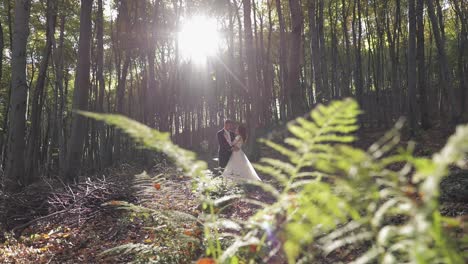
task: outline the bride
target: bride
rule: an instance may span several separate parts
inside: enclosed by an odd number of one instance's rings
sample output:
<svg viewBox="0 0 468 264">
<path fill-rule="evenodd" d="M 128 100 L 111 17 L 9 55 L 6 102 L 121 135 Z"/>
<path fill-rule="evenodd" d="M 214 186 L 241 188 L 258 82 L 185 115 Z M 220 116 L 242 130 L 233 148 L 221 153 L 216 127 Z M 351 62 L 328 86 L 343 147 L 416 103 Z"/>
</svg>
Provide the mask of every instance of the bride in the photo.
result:
<svg viewBox="0 0 468 264">
<path fill-rule="evenodd" d="M 234 140 L 230 144 L 232 147 L 233 152 L 223 173 L 222 176 L 237 182 L 242 181 L 261 181 L 255 170 L 245 154 L 242 150 L 242 145 L 247 139 L 247 131 L 245 126 L 239 125 L 236 131 L 236 136 Z M 226 138 L 227 141 L 230 142 L 230 138 Z"/>
</svg>

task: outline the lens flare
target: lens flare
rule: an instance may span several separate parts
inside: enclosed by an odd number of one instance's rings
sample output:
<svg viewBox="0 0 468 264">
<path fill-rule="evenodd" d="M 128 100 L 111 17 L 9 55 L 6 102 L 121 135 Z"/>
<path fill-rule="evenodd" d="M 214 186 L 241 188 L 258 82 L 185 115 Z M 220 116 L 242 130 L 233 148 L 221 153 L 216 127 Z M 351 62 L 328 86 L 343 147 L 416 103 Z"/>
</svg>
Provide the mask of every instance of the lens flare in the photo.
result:
<svg viewBox="0 0 468 264">
<path fill-rule="evenodd" d="M 221 41 L 217 27 L 217 23 L 215 19 L 202 16 L 197 16 L 189 19 L 184 22 L 178 35 L 178 45 L 181 56 L 184 60 L 190 61 L 194 63 L 201 64 L 206 63 L 207 58 L 214 56 L 218 52 Z"/>
</svg>

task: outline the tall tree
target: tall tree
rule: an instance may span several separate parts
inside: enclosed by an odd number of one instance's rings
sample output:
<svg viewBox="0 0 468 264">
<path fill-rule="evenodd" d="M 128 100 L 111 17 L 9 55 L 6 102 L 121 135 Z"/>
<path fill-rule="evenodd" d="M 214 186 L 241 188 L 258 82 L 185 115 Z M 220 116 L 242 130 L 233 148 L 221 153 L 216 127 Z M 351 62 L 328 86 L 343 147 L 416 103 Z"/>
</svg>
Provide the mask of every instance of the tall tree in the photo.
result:
<svg viewBox="0 0 468 264">
<path fill-rule="evenodd" d="M 318 32 L 316 24 L 316 0 L 308 0 L 308 24 L 310 39 L 311 66 L 311 81 L 315 83 L 315 93 L 320 102 L 323 97 L 323 89 L 322 80 L 320 77 L 320 72 L 321 72 L 320 68 L 319 45 L 319 39 Z"/>
<path fill-rule="evenodd" d="M 80 34 L 78 46 L 78 60 L 75 79 L 73 102 L 73 110 L 87 110 L 88 104 L 88 95 L 90 88 L 90 59 L 91 31 L 92 27 L 91 18 L 93 0 L 81 0 L 80 25 Z M 65 179 L 68 181 L 74 181 L 78 179 L 82 158 L 84 141 L 87 131 L 87 119 L 74 111 L 72 118 L 71 135 L 69 141 L 65 173 Z"/>
<path fill-rule="evenodd" d="M 288 102 L 291 107 L 291 113 L 288 113 L 290 119 L 303 114 L 307 108 L 306 103 L 304 99 L 304 95 L 300 80 L 301 64 L 301 46 L 303 26 L 303 16 L 301 6 L 299 0 L 289 0 L 291 19 L 291 37 L 289 59 L 289 67 L 288 88 Z"/>
<path fill-rule="evenodd" d="M 39 159 L 40 142 L 41 134 L 41 120 L 45 94 L 44 91 L 46 80 L 47 69 L 49 64 L 49 60 L 52 49 L 52 38 L 55 31 L 56 9 L 56 0 L 47 0 L 46 11 L 46 43 L 42 54 L 42 58 L 32 100 L 31 117 L 31 128 L 29 136 L 27 151 L 25 160 L 26 160 L 25 184 L 32 183 L 35 172 L 37 172 L 37 168 Z"/>
<path fill-rule="evenodd" d="M 24 159 L 25 139 L 26 121 L 25 117 L 26 113 L 27 84 L 26 77 L 26 49 L 29 32 L 30 0 L 16 0 L 15 4 L 14 29 L 12 40 L 11 79 L 11 89 L 8 133 L 7 140 L 7 145 L 5 171 L 7 179 L 6 186 L 7 190 L 13 191 L 19 187 L 24 183 Z"/>
<path fill-rule="evenodd" d="M 416 7 L 415 0 L 408 0 L 408 19 L 409 23 L 408 42 L 408 59 L 407 57 L 408 65 L 408 87 L 407 108 L 410 128 L 412 134 L 416 128 L 416 106 L 415 108 L 416 100 L 416 10 L 415 12 Z"/>
<path fill-rule="evenodd" d="M 103 0 L 98 0 L 98 7 L 96 21 L 96 33 L 97 43 L 96 41 L 97 48 L 96 55 L 97 57 L 96 74 L 98 89 L 98 93 L 97 112 L 104 112 L 105 81 L 104 76 L 104 42 L 103 37 L 104 33 L 104 29 Z M 107 161 L 110 159 L 106 155 L 106 133 L 104 124 L 100 121 L 98 125 L 99 141 L 99 150 L 100 160 L 99 164 L 101 169 L 109 165 Z"/>
<path fill-rule="evenodd" d="M 348 26 L 348 22 L 349 8 L 350 4 L 346 5 L 346 0 L 341 0 L 342 8 L 342 28 L 345 47 L 345 63 L 342 65 L 343 69 L 343 90 L 344 88 L 343 95 L 346 96 L 351 96 L 351 46 L 349 37 Z"/>
<path fill-rule="evenodd" d="M 458 53 L 458 75 L 460 79 L 459 81 L 460 99 L 460 114 L 464 121 L 468 120 L 468 50 L 468 3 L 463 0 L 452 0 L 453 5 L 457 16 L 459 20 L 459 35 L 458 40 L 459 44 Z"/>
<path fill-rule="evenodd" d="M 362 15 L 361 4 L 361 0 L 354 0 L 353 13 L 352 29 L 353 35 L 353 40 L 355 52 L 355 72 L 354 70 L 355 76 L 355 95 L 357 100 L 362 106 L 364 101 L 363 100 L 363 88 L 362 64 L 362 40 L 361 42 L 362 36 L 362 20 L 361 13 Z"/>
<path fill-rule="evenodd" d="M 449 114 L 449 118 L 452 123 L 456 123 L 458 115 L 457 112 L 457 100 L 455 100 L 455 95 L 454 93 L 450 75 L 451 75 L 445 48 L 445 38 L 443 29 L 443 25 L 440 23 L 442 19 L 438 20 L 436 14 L 433 0 L 426 0 L 427 7 L 429 18 L 431 22 L 433 34 L 435 42 L 437 48 L 437 52 L 439 61 L 439 65 L 441 81 L 440 82 L 444 89 L 447 95 L 447 99 L 445 105 L 448 110 Z M 439 18 L 443 17 L 441 11 L 439 14 Z"/>
<path fill-rule="evenodd" d="M 0 22 L 0 89 L 2 88 L 2 84 L 3 70 L 3 61 L 4 43 L 4 39 L 3 26 L 1 20 Z M 0 150 L 2 146 L 0 144 Z"/>
<path fill-rule="evenodd" d="M 417 0 L 416 9 L 416 21 L 417 55 L 416 53 L 417 59 L 418 82 L 419 102 L 419 110 L 421 117 L 421 126 L 423 129 L 427 129 L 431 126 L 429 117 L 428 100 L 427 90 L 425 56 L 425 45 L 424 22 L 424 0 Z"/>
<path fill-rule="evenodd" d="M 287 46 L 286 27 L 283 12 L 282 4 L 280 0 L 275 0 L 276 6 L 277 14 L 279 22 L 280 36 L 279 59 L 279 65 L 280 71 L 279 75 L 280 93 L 280 101 L 281 99 L 280 108 L 280 115 L 282 120 L 286 120 L 286 107 L 287 105 L 286 100 L 286 96 L 285 92 L 287 88 L 287 82 L 288 84 L 287 78 L 288 74 L 287 61 Z"/>
<path fill-rule="evenodd" d="M 258 114 L 258 95 L 256 69 L 256 63 L 254 46 L 253 39 L 251 16 L 251 4 L 250 0 L 243 0 L 244 22 L 245 45 L 247 62 L 247 78 L 248 98 L 247 102 L 251 106 L 246 109 L 250 110 L 250 117 L 248 117 L 248 121 L 250 128 L 250 132 L 251 134 L 249 142 L 249 146 L 252 146 L 254 142 L 256 125 L 257 126 L 259 121 Z"/>
<path fill-rule="evenodd" d="M 4 41 L 3 26 L 1 20 L 0 22 L 0 93 L 3 88 L 2 78 L 3 76 L 3 59 L 4 45 Z M 3 156 L 4 138 L 3 134 L 4 133 L 0 134 L 0 169 L 3 165 Z"/>
<path fill-rule="evenodd" d="M 56 121 L 56 132 L 58 144 L 59 153 L 58 157 L 59 169 L 59 174 L 63 175 L 65 171 L 66 157 L 66 151 L 65 130 L 64 114 L 67 103 L 66 93 L 64 87 L 64 44 L 65 22 L 65 15 L 63 12 L 60 16 L 60 24 L 59 43 L 57 47 L 54 35 L 52 38 L 53 42 L 52 46 L 53 46 L 55 73 L 55 87 L 58 98 L 59 96 L 57 114 Z"/>
</svg>

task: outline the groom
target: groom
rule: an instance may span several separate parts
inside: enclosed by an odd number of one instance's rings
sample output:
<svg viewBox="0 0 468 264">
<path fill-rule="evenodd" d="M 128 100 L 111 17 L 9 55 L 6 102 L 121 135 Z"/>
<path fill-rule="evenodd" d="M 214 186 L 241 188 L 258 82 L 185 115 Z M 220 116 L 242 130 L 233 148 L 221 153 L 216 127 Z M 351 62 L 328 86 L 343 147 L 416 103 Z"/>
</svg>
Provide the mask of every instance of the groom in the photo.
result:
<svg viewBox="0 0 468 264">
<path fill-rule="evenodd" d="M 231 144 L 235 137 L 235 134 L 231 131 L 234 129 L 235 123 L 227 118 L 224 123 L 224 128 L 217 132 L 217 136 L 219 145 L 218 154 L 219 167 L 224 168 L 225 168 L 227 164 L 232 153 L 232 148 Z"/>
</svg>

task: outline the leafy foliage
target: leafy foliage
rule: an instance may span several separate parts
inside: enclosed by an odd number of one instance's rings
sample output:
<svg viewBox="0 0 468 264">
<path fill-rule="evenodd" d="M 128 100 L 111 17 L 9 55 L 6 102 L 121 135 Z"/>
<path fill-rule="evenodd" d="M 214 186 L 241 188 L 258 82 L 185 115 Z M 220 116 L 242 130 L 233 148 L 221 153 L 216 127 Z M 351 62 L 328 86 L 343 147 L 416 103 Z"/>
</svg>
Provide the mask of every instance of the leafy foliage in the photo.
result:
<svg viewBox="0 0 468 264">
<path fill-rule="evenodd" d="M 285 251 L 289 263 L 306 263 L 319 255 L 335 254 L 345 248 L 364 248 L 365 252 L 354 259 L 354 263 L 367 263 L 375 261 L 386 263 L 464 263 L 460 245 L 445 226 L 455 227 L 460 225 L 460 220 L 440 216 L 438 209 L 439 184 L 452 164 L 463 165 L 468 151 L 468 126 L 459 127 L 443 149 L 431 159 L 413 157 L 411 144 L 405 149 L 396 149 L 400 136 L 399 131 L 402 125 L 401 121 L 380 140 L 365 151 L 344 144 L 353 142 L 357 125 L 357 117 L 360 112 L 357 103 L 352 99 L 332 102 L 329 106 L 320 105 L 310 113 L 309 119 L 299 118 L 288 127 L 293 136 L 285 139 L 286 146 L 269 141 L 263 142 L 286 157 L 288 161 L 264 158 L 256 168 L 274 179 L 273 183 L 252 183 L 261 187 L 275 197 L 275 203 L 266 206 L 241 226 L 243 235 L 235 236 L 234 243 L 219 256 L 220 263 L 241 257 L 242 253 L 238 251 L 239 245 L 244 246 L 242 242 L 247 240 L 267 249 L 266 252 Z M 266 262 L 272 254 L 267 253 L 262 260 Z M 252 240 L 252 233 L 257 240 Z"/>
<path fill-rule="evenodd" d="M 357 117 L 361 113 L 355 100 L 347 99 L 342 101 L 336 101 L 327 106 L 320 105 L 306 118 L 298 118 L 287 127 L 293 136 L 285 139 L 283 145 L 262 139 L 266 145 L 282 154 L 286 158 L 282 160 L 263 158 L 257 166 L 257 170 L 272 177 L 272 182 L 250 182 L 274 197 L 274 203 L 267 204 L 244 197 L 242 192 L 228 193 L 222 184 L 214 184 L 212 175 L 203 173 L 204 164 L 196 161 L 194 155 L 170 143 L 168 135 L 158 132 L 120 116 L 85 113 L 85 115 L 116 125 L 149 148 L 163 152 L 192 174 L 198 182 L 199 194 L 206 212 L 201 218 L 205 228 L 206 253 L 222 263 L 238 263 L 240 259 L 266 262 L 278 252 L 285 252 L 289 263 L 307 263 L 320 256 L 338 253 L 342 250 L 360 249 L 363 253 L 358 255 L 352 262 L 357 263 L 381 262 L 386 263 L 463 263 L 464 256 L 460 253 L 465 244 L 453 236 L 453 228 L 461 225 L 460 220 L 441 216 L 438 210 L 439 183 L 453 165 L 465 166 L 468 149 L 468 126 L 460 126 L 443 149 L 431 158 L 414 157 L 412 143 L 403 149 L 398 147 L 402 122 L 398 122 L 395 127 L 365 151 L 349 145 L 356 139 Z M 260 208 L 256 215 L 245 221 L 223 218 L 219 212 L 231 201 L 241 199 Z M 125 207 L 134 207 L 126 203 Z"/>
</svg>

